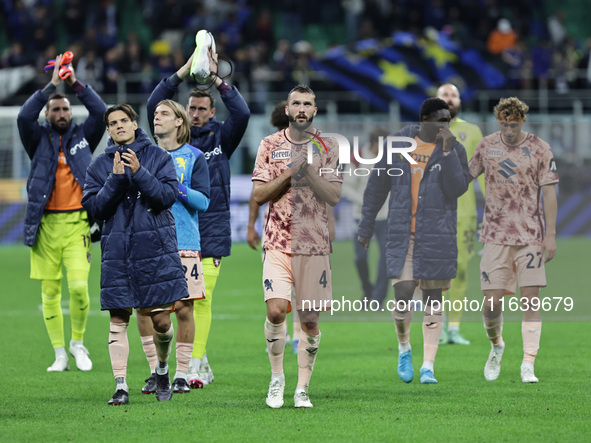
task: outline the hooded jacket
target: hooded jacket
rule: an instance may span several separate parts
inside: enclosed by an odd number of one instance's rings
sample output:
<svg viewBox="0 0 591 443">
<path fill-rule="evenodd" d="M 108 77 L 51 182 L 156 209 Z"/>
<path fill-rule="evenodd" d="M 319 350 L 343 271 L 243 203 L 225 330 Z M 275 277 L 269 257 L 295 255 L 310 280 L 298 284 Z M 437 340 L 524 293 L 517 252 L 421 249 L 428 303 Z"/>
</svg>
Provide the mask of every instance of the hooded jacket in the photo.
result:
<svg viewBox="0 0 591 443">
<path fill-rule="evenodd" d="M 39 113 L 47 103 L 48 97 L 40 90 L 34 93 L 25 103 L 20 110 L 17 119 L 17 123 L 21 139 L 26 152 L 31 160 L 31 166 L 27 184 L 27 193 L 28 197 L 24 225 L 24 243 L 28 246 L 34 245 L 45 207 L 54 187 L 60 147 L 60 135 L 47 120 L 40 126 L 38 122 Z M 80 100 L 89 111 L 89 117 L 81 124 L 71 123 L 68 129 L 61 137 L 61 144 L 68 164 L 77 183 L 83 188 L 85 183 L 86 170 L 92 159 L 92 155 L 104 134 L 105 128 L 102 122 L 103 115 L 107 108 L 104 102 L 90 86 L 86 85 L 81 93 L 77 95 Z"/>
<path fill-rule="evenodd" d="M 454 141 L 452 151 L 445 157 L 441 140 L 436 146 L 427 164 L 420 184 L 416 216 L 415 237 L 413 256 L 414 279 L 443 280 L 453 279 L 456 275 L 457 267 L 457 198 L 467 190 L 469 182 L 468 162 L 465 150 L 461 143 Z M 396 278 L 401 275 L 410 241 L 412 208 L 410 163 L 401 156 L 395 155 L 391 164 L 387 164 L 387 156 L 386 152 L 371 174 L 363 196 L 362 216 L 357 232 L 360 236 L 372 238 L 376 215 L 390 193 L 388 217 L 387 248 L 387 268 L 389 278 Z M 410 125 L 393 135 L 414 138 L 419 131 L 420 125 Z M 385 170 L 399 168 L 402 174 L 397 170 L 388 175 Z"/>
<path fill-rule="evenodd" d="M 110 138 L 105 153 L 94 159 L 87 171 L 82 203 L 92 216 L 104 222 L 101 240 L 102 261 L 101 266 L 101 310 L 151 307 L 171 303 L 189 295 L 180 258 L 178 253 L 175 224 L 171 208 L 177 198 L 178 188 L 175 167 L 171 156 L 163 149 L 152 144 L 144 131 L 138 128 L 135 141 L 128 145 L 117 146 Z M 115 151 L 124 152 L 130 147 L 138 157 L 140 167 L 134 175 L 127 167 L 124 174 L 112 174 Z"/>
</svg>

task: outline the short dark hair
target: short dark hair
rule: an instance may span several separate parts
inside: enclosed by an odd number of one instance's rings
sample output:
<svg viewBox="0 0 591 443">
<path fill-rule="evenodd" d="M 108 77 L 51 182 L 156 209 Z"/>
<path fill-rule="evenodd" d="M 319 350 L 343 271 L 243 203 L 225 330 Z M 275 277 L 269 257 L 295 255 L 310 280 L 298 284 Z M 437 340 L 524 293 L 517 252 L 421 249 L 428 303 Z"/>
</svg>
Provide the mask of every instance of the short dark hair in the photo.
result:
<svg viewBox="0 0 591 443">
<path fill-rule="evenodd" d="M 65 95 L 61 93 L 55 93 L 51 95 L 47 101 L 46 105 L 46 109 L 49 109 L 49 104 L 51 100 L 62 99 L 67 99 L 69 98 Z"/>
<path fill-rule="evenodd" d="M 135 121 L 139 118 L 137 114 L 132 107 L 128 104 L 119 104 L 109 108 L 105 111 L 103 119 L 106 126 L 108 127 L 109 123 L 108 117 L 112 113 L 117 111 L 121 111 L 125 113 L 129 117 L 131 121 Z"/>
<path fill-rule="evenodd" d="M 422 121 L 424 116 L 428 116 L 431 114 L 443 109 L 449 110 L 449 105 L 443 100 L 436 97 L 432 97 L 425 100 L 422 104 L 420 110 L 419 116 L 419 120 Z"/>
<path fill-rule="evenodd" d="M 189 92 L 189 99 L 191 98 L 190 97 L 201 98 L 205 97 L 209 98 L 210 102 L 210 106 L 213 110 L 214 106 L 214 99 L 211 93 L 207 90 L 200 89 L 198 88 L 194 88 Z"/>
<path fill-rule="evenodd" d="M 287 104 L 287 101 L 283 100 L 276 105 L 272 111 L 270 120 L 271 124 L 279 130 L 286 129 L 289 125 L 289 119 L 285 112 L 285 108 Z"/>
<path fill-rule="evenodd" d="M 314 104 L 316 104 L 316 99 L 314 91 L 308 86 L 303 84 L 298 84 L 290 91 L 287 98 L 288 102 L 292 93 L 296 92 L 309 94 L 313 95 L 314 99 Z"/>
</svg>

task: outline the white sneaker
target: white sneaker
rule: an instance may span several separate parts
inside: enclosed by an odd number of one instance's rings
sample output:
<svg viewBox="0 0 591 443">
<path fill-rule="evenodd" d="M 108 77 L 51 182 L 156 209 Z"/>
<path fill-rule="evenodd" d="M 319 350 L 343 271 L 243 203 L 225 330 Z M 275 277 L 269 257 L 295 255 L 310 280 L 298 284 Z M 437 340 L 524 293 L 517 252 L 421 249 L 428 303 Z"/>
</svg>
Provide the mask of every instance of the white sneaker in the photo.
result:
<svg viewBox="0 0 591 443">
<path fill-rule="evenodd" d="M 75 358 L 77 368 L 82 371 L 90 371 L 92 368 L 92 362 L 89 357 L 89 351 L 81 344 L 73 344 L 71 343 L 69 347 L 69 351 L 71 355 Z"/>
<path fill-rule="evenodd" d="M 521 379 L 523 383 L 536 383 L 540 380 L 535 376 L 534 371 L 534 366 L 530 363 L 522 363 L 521 368 Z"/>
<path fill-rule="evenodd" d="M 201 377 L 201 375 L 197 372 L 193 372 L 189 371 L 188 375 L 187 373 L 187 378 L 189 385 L 191 389 L 198 389 L 203 388 L 206 383 L 204 383 L 204 381 Z"/>
<path fill-rule="evenodd" d="M 209 49 L 211 48 L 213 52 L 216 52 L 215 40 L 210 32 L 202 29 L 198 31 L 195 38 L 196 46 L 190 72 L 195 80 L 202 83 L 206 81 L 210 75 L 210 70 Z"/>
<path fill-rule="evenodd" d="M 187 376 L 187 380 L 191 389 L 198 389 L 203 388 L 205 384 L 200 373 L 199 366 L 193 362 L 193 358 L 189 365 Z"/>
<path fill-rule="evenodd" d="M 497 347 L 492 346 L 492 348 L 487 361 L 484 368 L 484 376 L 487 381 L 492 381 L 496 380 L 499 376 L 501 368 L 501 362 L 505 347 L 504 342 L 501 346 Z"/>
<path fill-rule="evenodd" d="M 297 387 L 294 396 L 294 406 L 297 408 L 311 408 L 314 406 L 313 405 L 310 401 L 307 391 L 307 389 L 305 388 Z"/>
<path fill-rule="evenodd" d="M 209 365 L 207 364 L 202 364 L 199 369 L 198 373 L 198 377 L 203 381 L 205 386 L 206 385 L 212 383 L 214 380 L 214 376 L 212 371 Z"/>
<path fill-rule="evenodd" d="M 270 381 L 268 393 L 266 399 L 266 404 L 271 408 L 277 409 L 282 407 L 284 403 L 284 398 L 285 379 L 284 378 L 280 379 L 277 379 Z"/>
<path fill-rule="evenodd" d="M 53 364 L 49 367 L 47 368 L 47 372 L 61 372 L 69 370 L 69 366 L 68 359 L 66 356 L 58 356 L 60 357 L 56 357 L 56 359 Z"/>
</svg>

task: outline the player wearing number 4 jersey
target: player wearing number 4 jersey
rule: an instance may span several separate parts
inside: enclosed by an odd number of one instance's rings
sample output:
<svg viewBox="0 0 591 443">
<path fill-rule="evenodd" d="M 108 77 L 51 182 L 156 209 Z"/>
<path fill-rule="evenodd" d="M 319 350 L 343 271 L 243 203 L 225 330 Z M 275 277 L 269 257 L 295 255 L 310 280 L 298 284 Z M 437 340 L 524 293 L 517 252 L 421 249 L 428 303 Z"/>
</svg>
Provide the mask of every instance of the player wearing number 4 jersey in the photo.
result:
<svg viewBox="0 0 591 443">
<path fill-rule="evenodd" d="M 164 100 L 158 103 L 154 113 L 154 133 L 159 146 L 167 150 L 174 160 L 178 182 L 177 200 L 172 207 L 176 229 L 178 247 L 190 296 L 176 302 L 175 310 L 178 323 L 176 350 L 177 368 L 173 383 L 174 393 L 190 393 L 189 382 L 187 375 L 192 351 L 195 332 L 195 323 L 193 313 L 193 301 L 206 298 L 200 250 L 201 251 L 198 213 L 206 211 L 210 201 L 210 184 L 208 168 L 203 152 L 187 143 L 190 141 L 190 122 L 187 114 L 181 105 L 171 100 Z M 153 339 L 153 329 L 149 318 L 137 314 L 138 326 L 145 354 L 152 372 L 142 390 L 144 394 L 156 393 L 156 366 L 157 362 L 155 345 Z"/>
<path fill-rule="evenodd" d="M 312 128 L 312 121 L 317 111 L 315 94 L 308 86 L 298 85 L 289 93 L 286 113 L 289 118 L 289 127 L 263 139 L 257 153 L 255 168 L 252 178 L 254 198 L 259 205 L 269 202 L 269 209 L 265 222 L 263 247 L 266 252 L 263 267 L 263 284 L 267 313 L 264 329 L 272 375 L 266 402 L 270 408 L 280 408 L 284 404 L 283 396 L 285 381 L 283 370 L 283 358 L 286 335 L 285 316 L 291 309 L 291 294 L 294 287 L 296 304 L 301 324 L 301 332 L 298 348 L 298 380 L 294 398 L 294 407 L 309 408 L 313 406 L 308 397 L 308 387 L 320 342 L 321 335 L 318 328 L 319 310 L 313 308 L 328 305 L 332 297 L 331 274 L 329 259 L 330 248 L 327 204 L 335 206 L 340 197 L 342 179 L 337 171 L 338 150 L 333 140 L 319 138 L 320 132 Z M 312 163 L 308 165 L 307 156 L 309 147 L 313 148 Z M 320 176 L 320 167 L 333 172 Z"/>
<path fill-rule="evenodd" d="M 539 382 L 534 373 L 534 363 L 539 347 L 541 332 L 541 318 L 539 308 L 539 288 L 546 285 L 545 264 L 556 255 L 555 231 L 557 208 L 555 185 L 558 181 L 554 159 L 549 145 L 535 135 L 522 131 L 529 106 L 514 97 L 499 100 L 494 112 L 501 130 L 486 137 L 480 142 L 470 163 L 470 174 L 473 179 L 485 173 L 486 198 L 481 240 L 485 243 L 480 267 L 481 285 L 485 300 L 483 311 L 484 326 L 492 347 L 484 372 L 485 379 L 490 381 L 498 378 L 505 345 L 502 335 L 503 314 L 502 309 L 502 299 L 505 294 L 514 294 L 518 280 L 522 299 L 528 299 L 523 305 L 522 333 L 524 354 L 521 370 L 522 381 L 526 383 Z"/>
</svg>

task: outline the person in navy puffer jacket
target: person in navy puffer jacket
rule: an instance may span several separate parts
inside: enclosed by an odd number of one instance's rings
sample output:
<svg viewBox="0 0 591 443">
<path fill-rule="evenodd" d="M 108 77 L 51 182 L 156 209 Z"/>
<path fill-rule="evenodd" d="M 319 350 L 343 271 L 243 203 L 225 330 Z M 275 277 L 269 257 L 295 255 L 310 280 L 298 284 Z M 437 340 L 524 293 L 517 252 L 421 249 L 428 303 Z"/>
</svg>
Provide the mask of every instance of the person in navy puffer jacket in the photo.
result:
<svg viewBox="0 0 591 443">
<path fill-rule="evenodd" d="M 206 298 L 194 302 L 194 314 L 196 326 L 195 338 L 188 378 L 199 381 L 203 386 L 211 383 L 214 377 L 206 355 L 206 346 L 210 330 L 213 292 L 221 269 L 222 257 L 230 256 L 231 244 L 230 203 L 230 159 L 244 135 L 250 115 L 250 110 L 236 87 L 227 85 L 216 73 L 218 56 L 210 47 L 202 46 L 201 51 L 208 51 L 213 82 L 229 112 L 228 118 L 222 122 L 216 121 L 213 95 L 207 90 L 196 88 L 190 91 L 186 109 L 191 125 L 191 139 L 190 144 L 203 152 L 208 165 L 210 178 L 210 202 L 208 210 L 199 214 L 199 228 L 201 236 L 201 248 Z M 189 73 L 194 54 L 188 60 L 176 73 L 160 82 L 149 97 L 147 103 L 148 119 L 152 133 L 154 114 L 157 105 L 160 101 L 174 98 L 180 84 Z"/>
<path fill-rule="evenodd" d="M 82 191 L 85 181 L 86 170 L 92 159 L 92 155 L 104 134 L 104 129 L 101 120 L 107 106 L 90 85 L 84 85 L 77 80 L 74 68 L 64 81 L 76 94 L 89 113 L 88 118 L 81 124 L 72 122 L 72 108 L 67 96 L 55 93 L 62 80 L 59 75 L 62 56 L 58 54 L 50 82 L 41 90 L 36 91 L 24 104 L 18 114 L 17 123 L 22 144 L 31 161 L 30 171 L 27 183 L 27 203 L 24 224 L 24 243 L 31 248 L 31 278 L 41 280 L 43 316 L 50 340 L 55 352 L 55 361 L 46 371 L 51 372 L 60 372 L 70 369 L 65 348 L 63 317 L 61 305 L 62 267 L 66 268 L 69 294 L 72 337 L 69 348 L 79 370 L 88 371 L 92 370 L 92 363 L 83 341 L 89 309 L 88 277 L 90 269 L 91 256 L 89 223 L 87 213 L 81 205 Z M 46 121 L 41 126 L 38 122 L 39 114 L 44 106 Z"/>
<path fill-rule="evenodd" d="M 110 311 L 109 351 L 117 385 L 115 394 L 108 404 L 116 405 L 128 403 L 128 387 L 126 383 L 127 358 L 129 353 L 127 330 L 132 308 L 138 308 L 141 314 L 151 315 L 158 359 L 156 396 L 158 400 L 170 400 L 172 393 L 167 362 L 170 352 L 170 345 L 174 335 L 170 315 L 176 301 L 189 295 L 177 246 L 175 223 L 171 208 L 177 198 L 178 188 L 175 166 L 171 156 L 163 149 L 152 144 L 144 131 L 137 127 L 137 115 L 131 106 L 124 104 L 111 107 L 105 112 L 104 119 L 110 138 L 105 153 L 96 158 L 88 168 L 82 201 L 85 208 L 96 218 L 104 221 L 101 243 L 102 258 L 101 275 L 101 309 Z"/>
<path fill-rule="evenodd" d="M 398 374 L 403 381 L 409 383 L 413 378 L 412 355 L 409 341 L 410 325 L 414 308 L 412 298 L 418 284 L 423 291 L 424 318 L 423 325 L 424 346 L 423 363 L 420 372 L 420 381 L 427 384 L 438 383 L 433 374 L 433 366 L 438 347 L 442 325 L 441 316 L 442 289 L 449 288 L 451 279 L 456 276 L 457 260 L 457 198 L 468 190 L 469 179 L 468 164 L 465 148 L 455 138 L 449 129 L 450 115 L 448 103 L 438 98 L 429 98 L 423 102 L 420 112 L 420 125 L 409 125 L 393 136 L 409 137 L 417 146 L 410 154 L 412 163 L 400 154 L 394 155 L 391 162 L 386 152 L 372 172 L 363 196 L 362 217 L 357 231 L 359 242 L 367 247 L 372 236 L 376 215 L 390 194 L 388 218 L 387 247 L 387 263 L 388 275 L 393 281 L 396 302 L 393 313 L 399 345 Z"/>
</svg>

